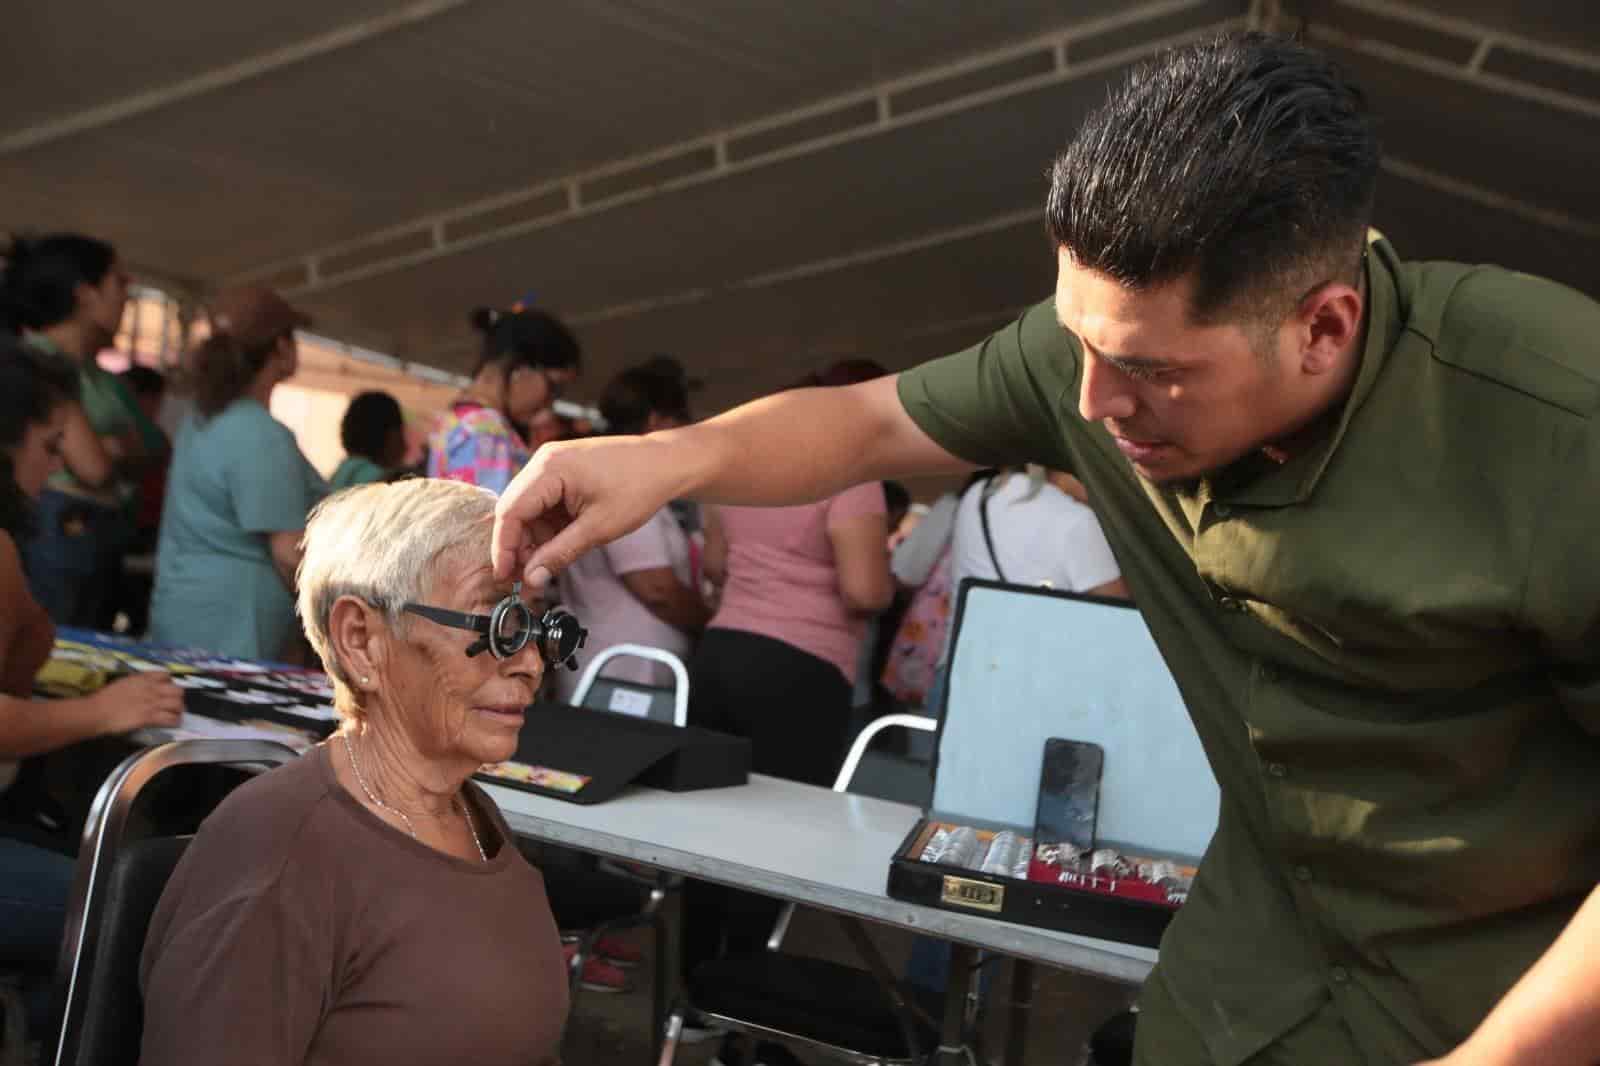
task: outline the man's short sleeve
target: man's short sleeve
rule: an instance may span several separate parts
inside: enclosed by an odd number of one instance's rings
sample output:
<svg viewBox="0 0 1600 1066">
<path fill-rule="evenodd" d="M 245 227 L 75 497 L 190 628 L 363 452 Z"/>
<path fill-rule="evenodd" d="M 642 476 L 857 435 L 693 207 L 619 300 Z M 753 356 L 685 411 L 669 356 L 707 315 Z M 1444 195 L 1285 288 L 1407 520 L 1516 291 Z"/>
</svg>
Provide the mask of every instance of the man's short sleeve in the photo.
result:
<svg viewBox="0 0 1600 1066">
<path fill-rule="evenodd" d="M 233 456 L 230 468 L 234 473 L 230 490 L 240 528 L 248 533 L 265 534 L 304 530 L 309 512 L 322 497 L 315 479 L 290 430 L 266 415 L 260 422 L 251 422 L 251 432 L 236 436 L 229 445 L 244 452 Z"/>
<path fill-rule="evenodd" d="M 1046 301 L 1029 309 L 1021 318 L 968 350 L 915 368 L 900 376 L 898 388 L 903 407 L 922 430 L 951 454 L 982 466 L 1002 466 L 1039 461 L 1058 469 L 1069 469 L 1061 422 L 1063 417 L 1076 417 L 1073 409 L 1080 357 L 1077 343 L 1057 322 L 1052 301 Z"/>
</svg>

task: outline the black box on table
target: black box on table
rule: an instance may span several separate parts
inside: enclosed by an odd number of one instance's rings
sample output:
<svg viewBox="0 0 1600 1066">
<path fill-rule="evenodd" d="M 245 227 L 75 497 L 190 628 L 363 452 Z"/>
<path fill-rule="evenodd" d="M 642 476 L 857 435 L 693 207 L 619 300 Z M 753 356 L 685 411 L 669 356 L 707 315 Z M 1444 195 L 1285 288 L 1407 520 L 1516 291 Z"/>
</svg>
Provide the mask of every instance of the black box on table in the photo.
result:
<svg viewBox="0 0 1600 1066">
<path fill-rule="evenodd" d="M 611 711 L 550 703 L 536 703 L 528 708 L 514 760 L 486 770 L 479 776 L 491 782 L 581 804 L 593 804 L 611 798 L 629 784 L 636 783 L 671 791 L 687 791 L 747 784 L 751 761 L 750 740 L 692 726 L 683 727 Z"/>
<path fill-rule="evenodd" d="M 1045 589 L 969 580 L 960 589 L 935 758 L 933 804 L 892 856 L 888 869 L 888 895 L 911 902 L 1071 933 L 1154 947 L 1185 896 L 1189 879 L 1216 826 L 1219 799 L 1217 787 L 1175 684 L 1137 610 L 1124 603 Z M 921 861 L 939 827 L 969 827 L 978 838 L 981 857 L 1001 832 L 1032 842 L 1045 741 L 1053 736 L 1095 743 L 1104 749 L 1096 850 L 1115 853 L 1121 862 L 1051 864 L 1029 844 L 1009 865 Z"/>
</svg>

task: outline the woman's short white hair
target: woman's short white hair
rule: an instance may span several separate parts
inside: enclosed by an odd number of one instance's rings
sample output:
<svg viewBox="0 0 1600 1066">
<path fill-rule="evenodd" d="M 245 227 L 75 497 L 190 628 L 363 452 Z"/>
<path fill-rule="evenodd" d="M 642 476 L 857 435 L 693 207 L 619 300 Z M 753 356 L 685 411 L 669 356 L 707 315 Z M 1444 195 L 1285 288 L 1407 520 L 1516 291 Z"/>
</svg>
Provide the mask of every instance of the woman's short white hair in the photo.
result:
<svg viewBox="0 0 1600 1066">
<path fill-rule="evenodd" d="M 328 627 L 333 604 L 343 595 L 353 595 L 383 609 L 393 627 L 403 628 L 402 603 L 424 601 L 433 581 L 439 556 L 447 550 L 467 552 L 488 560 L 496 496 L 488 490 L 460 482 L 437 479 L 412 479 L 391 483 L 368 484 L 337 493 L 316 506 L 308 519 L 297 578 L 299 614 L 308 638 L 335 683 L 341 713 L 347 708 L 351 679 L 333 651 Z"/>
</svg>

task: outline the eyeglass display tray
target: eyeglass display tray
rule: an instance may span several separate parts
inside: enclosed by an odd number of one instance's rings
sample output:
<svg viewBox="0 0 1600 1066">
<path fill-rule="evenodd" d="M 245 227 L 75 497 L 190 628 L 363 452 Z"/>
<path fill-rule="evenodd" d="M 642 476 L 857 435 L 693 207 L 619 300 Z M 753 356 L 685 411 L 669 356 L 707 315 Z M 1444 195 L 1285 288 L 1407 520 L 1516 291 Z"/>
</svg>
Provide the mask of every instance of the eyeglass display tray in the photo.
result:
<svg viewBox="0 0 1600 1066">
<path fill-rule="evenodd" d="M 936 746 L 932 805 L 889 859 L 887 893 L 908 902 L 1153 948 L 1187 894 L 1188 882 L 1215 829 L 1221 797 L 1172 676 L 1137 611 L 1124 603 L 1046 589 L 968 580 L 959 592 L 949 670 Z M 972 827 L 984 844 L 997 831 L 1032 838 L 1045 741 L 1052 737 L 1091 742 L 1104 749 L 1096 847 L 1119 853 L 1122 864 L 1059 871 L 1040 861 L 1032 849 L 1003 873 L 974 868 L 977 864 L 922 861 L 928 842 L 939 826 Z"/>
<path fill-rule="evenodd" d="M 747 784 L 751 762 L 750 740 L 692 726 L 683 727 L 604 710 L 541 702 L 528 707 L 516 754 L 509 762 L 485 769 L 477 776 L 493 783 L 584 805 L 604 802 L 632 783 L 678 792 Z"/>
</svg>

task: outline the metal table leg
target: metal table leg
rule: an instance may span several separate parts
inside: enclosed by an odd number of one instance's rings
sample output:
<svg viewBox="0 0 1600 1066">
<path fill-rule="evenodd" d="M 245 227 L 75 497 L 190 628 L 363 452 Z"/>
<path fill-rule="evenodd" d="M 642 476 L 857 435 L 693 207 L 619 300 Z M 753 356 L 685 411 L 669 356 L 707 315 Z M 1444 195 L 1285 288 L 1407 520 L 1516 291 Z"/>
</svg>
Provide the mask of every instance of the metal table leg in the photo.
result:
<svg viewBox="0 0 1600 1066">
<path fill-rule="evenodd" d="M 1007 1032 L 1003 1061 L 1006 1066 L 1021 1066 L 1024 1056 L 1036 982 L 1034 962 L 1018 958 L 1012 961 L 1011 1001 L 1009 1006 Z"/>
<path fill-rule="evenodd" d="M 931 1061 L 939 1066 L 950 1064 L 972 1066 L 972 1061 L 966 1047 L 966 1025 L 968 1009 L 968 996 L 977 959 L 977 950 L 966 945 L 953 942 L 939 1046 Z"/>
<path fill-rule="evenodd" d="M 653 1050 L 656 1060 L 661 1059 L 671 1005 L 678 1001 L 681 977 L 681 912 L 682 898 L 681 881 L 664 878 L 657 889 L 662 895 L 652 916 L 657 938 L 652 1008 Z"/>
</svg>

